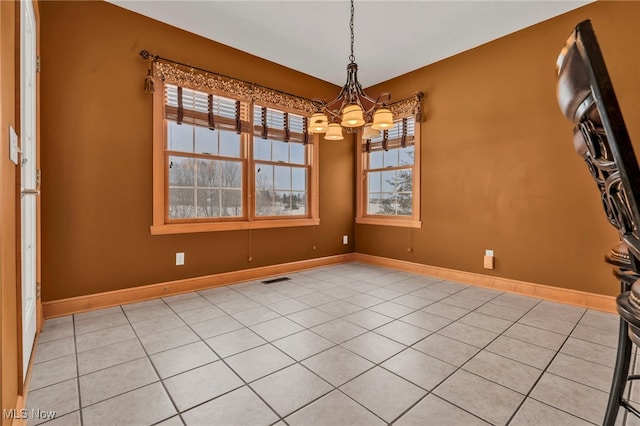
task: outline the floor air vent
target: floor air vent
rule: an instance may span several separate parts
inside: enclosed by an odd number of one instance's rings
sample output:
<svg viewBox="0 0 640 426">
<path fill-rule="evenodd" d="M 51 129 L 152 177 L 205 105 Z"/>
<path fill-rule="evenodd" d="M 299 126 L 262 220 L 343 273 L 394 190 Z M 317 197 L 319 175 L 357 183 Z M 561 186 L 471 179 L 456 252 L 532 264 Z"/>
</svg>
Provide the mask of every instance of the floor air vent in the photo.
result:
<svg viewBox="0 0 640 426">
<path fill-rule="evenodd" d="M 261 283 L 266 284 L 270 284 L 285 281 L 290 280 L 290 278 L 288 277 L 278 277 L 280 278 L 275 278 L 267 280 L 261 281 Z"/>
</svg>

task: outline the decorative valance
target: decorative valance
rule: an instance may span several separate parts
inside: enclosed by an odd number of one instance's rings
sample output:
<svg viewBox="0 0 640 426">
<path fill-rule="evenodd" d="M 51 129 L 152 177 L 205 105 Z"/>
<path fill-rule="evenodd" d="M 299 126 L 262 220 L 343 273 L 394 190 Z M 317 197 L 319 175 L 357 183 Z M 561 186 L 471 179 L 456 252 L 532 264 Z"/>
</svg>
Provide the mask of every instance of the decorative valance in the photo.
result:
<svg viewBox="0 0 640 426">
<path fill-rule="evenodd" d="M 262 86 L 258 84 L 244 81 L 192 66 L 152 55 L 148 51 L 144 50 L 139 54 L 149 61 L 149 72 L 146 79 L 160 78 L 164 82 L 205 92 L 214 92 L 248 102 L 272 105 L 272 106 L 300 112 L 306 115 L 311 115 L 315 110 L 311 100 Z M 145 83 L 146 92 L 153 92 L 153 84 Z"/>
<path fill-rule="evenodd" d="M 150 93 L 154 92 L 153 78 L 159 78 L 164 82 L 174 84 L 178 86 L 206 92 L 214 92 L 248 102 L 277 107 L 298 112 L 303 115 L 311 115 L 316 109 L 311 100 L 266 87 L 258 84 L 241 80 L 150 54 L 147 50 L 140 51 L 140 56 L 149 61 L 149 69 L 145 83 L 145 91 Z M 388 107 L 395 116 L 414 116 L 417 122 L 421 120 L 422 111 L 421 104 L 423 93 L 419 92 L 415 96 L 392 103 Z"/>
<path fill-rule="evenodd" d="M 395 117 L 408 117 L 413 116 L 416 122 L 421 122 L 423 118 L 422 115 L 422 101 L 424 97 L 424 92 L 416 92 L 414 96 L 409 98 L 404 99 L 390 104 L 388 107 L 394 116 Z"/>
</svg>

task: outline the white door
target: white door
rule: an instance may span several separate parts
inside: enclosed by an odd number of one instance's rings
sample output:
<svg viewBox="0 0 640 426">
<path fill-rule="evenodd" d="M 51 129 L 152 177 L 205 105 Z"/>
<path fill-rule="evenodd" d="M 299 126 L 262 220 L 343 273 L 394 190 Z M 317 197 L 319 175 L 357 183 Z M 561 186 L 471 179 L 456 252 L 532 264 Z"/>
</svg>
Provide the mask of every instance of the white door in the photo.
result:
<svg viewBox="0 0 640 426">
<path fill-rule="evenodd" d="M 22 0 L 21 5 L 21 147 L 22 152 L 21 163 L 21 213 L 22 276 L 23 356 L 23 380 L 27 372 L 36 332 L 36 198 L 37 194 L 36 131 L 36 26 L 32 0 Z"/>
</svg>

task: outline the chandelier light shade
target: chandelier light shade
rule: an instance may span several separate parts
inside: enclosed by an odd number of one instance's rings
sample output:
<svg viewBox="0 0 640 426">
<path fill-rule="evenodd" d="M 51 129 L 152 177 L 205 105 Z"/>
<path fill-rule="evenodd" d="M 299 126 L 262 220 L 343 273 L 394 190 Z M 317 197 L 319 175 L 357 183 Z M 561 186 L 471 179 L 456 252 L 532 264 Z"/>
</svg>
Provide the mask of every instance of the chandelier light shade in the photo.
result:
<svg viewBox="0 0 640 426">
<path fill-rule="evenodd" d="M 374 114 L 372 128 L 376 130 L 384 130 L 393 127 L 393 116 L 390 110 L 386 108 L 381 108 L 376 110 Z"/>
<path fill-rule="evenodd" d="M 328 126 L 326 133 L 324 138 L 328 140 L 340 140 L 344 139 L 342 132 L 341 126 L 337 123 L 330 123 Z"/>
<path fill-rule="evenodd" d="M 349 58 L 350 62 L 347 67 L 347 81 L 336 98 L 330 102 L 317 98 L 311 99 L 316 111 L 309 120 L 308 131 L 312 133 L 326 133 L 325 139 L 336 140 L 343 140 L 342 127 L 349 133 L 355 133 L 365 126 L 370 126 L 368 131 L 372 132 L 391 128 L 393 124 L 393 116 L 390 110 L 386 106 L 391 97 L 389 93 L 382 93 L 375 99 L 367 96 L 357 78 L 358 66 L 355 62 L 354 49 L 354 0 L 351 0 L 350 18 L 351 52 Z"/>
<path fill-rule="evenodd" d="M 316 112 L 310 117 L 309 122 L 309 132 L 316 133 L 325 133 L 328 128 L 328 119 L 326 115 L 322 113 Z"/>
<path fill-rule="evenodd" d="M 373 129 L 371 124 L 368 124 L 364 126 L 362 138 L 364 140 L 369 140 L 378 138 L 380 135 L 380 131 L 375 129 Z"/>
<path fill-rule="evenodd" d="M 362 108 L 357 104 L 350 104 L 343 109 L 341 127 L 362 127 L 365 123 L 363 112 Z"/>
</svg>

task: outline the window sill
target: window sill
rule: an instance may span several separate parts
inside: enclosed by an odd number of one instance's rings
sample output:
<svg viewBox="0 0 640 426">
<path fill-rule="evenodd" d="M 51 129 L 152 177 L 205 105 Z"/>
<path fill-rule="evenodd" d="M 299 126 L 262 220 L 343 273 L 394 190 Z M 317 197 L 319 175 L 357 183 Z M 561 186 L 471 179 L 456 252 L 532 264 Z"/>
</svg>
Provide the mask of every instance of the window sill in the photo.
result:
<svg viewBox="0 0 640 426">
<path fill-rule="evenodd" d="M 260 229 L 291 227 L 310 226 L 319 225 L 320 219 L 306 219 L 282 219 L 232 222 L 186 223 L 154 225 L 150 226 L 151 235 L 162 235 L 225 231 L 239 230 Z"/>
<path fill-rule="evenodd" d="M 422 222 L 411 218 L 405 219 L 401 219 L 394 217 L 359 217 L 355 219 L 357 224 L 375 225 L 388 226 L 403 227 L 412 228 L 421 228 Z"/>
</svg>

